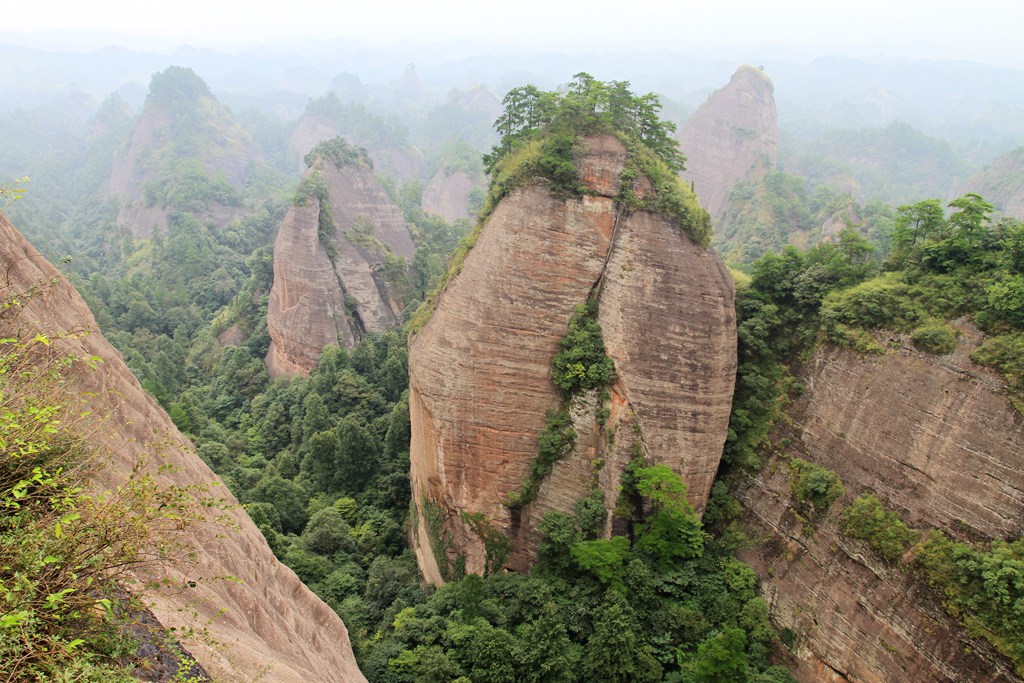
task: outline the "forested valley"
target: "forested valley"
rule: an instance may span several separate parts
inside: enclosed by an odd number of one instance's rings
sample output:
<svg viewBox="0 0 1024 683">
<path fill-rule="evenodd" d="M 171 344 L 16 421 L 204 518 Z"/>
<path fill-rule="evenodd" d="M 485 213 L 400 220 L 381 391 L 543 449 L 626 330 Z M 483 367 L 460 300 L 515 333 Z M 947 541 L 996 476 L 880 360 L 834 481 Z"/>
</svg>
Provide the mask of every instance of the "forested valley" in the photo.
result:
<svg viewBox="0 0 1024 683">
<path fill-rule="evenodd" d="M 969 359 L 999 377 L 1014 414 L 1024 414 L 1024 225 L 1007 200 L 977 193 L 962 182 L 996 156 L 959 137 L 952 144 L 905 124 L 802 132 L 779 141 L 778 161 L 735 181 L 718 216 L 702 212 L 679 173 L 696 161 L 675 137 L 692 108 L 681 99 L 634 94 L 629 82 L 566 75 L 552 91 L 518 82 L 501 101 L 482 86 L 424 96 L 414 71 L 384 95 L 349 74 L 336 77 L 329 93 L 246 107 L 240 96 L 230 107 L 191 69 L 172 66 L 153 75 L 145 100 L 129 104 L 120 95 L 71 106 L 0 110 L 0 208 L 81 292 L 106 339 L 244 508 L 278 558 L 344 620 L 360 670 L 369 681 L 387 683 L 641 681 L 782 683 L 795 680 L 803 633 L 777 616 L 755 568 L 739 557 L 767 543 L 753 532 L 737 493 L 766 468 L 784 468 L 788 505 L 807 537 L 828 520 L 875 561 L 931 587 L 947 617 L 1024 674 L 1024 541 L 947 529 L 912 516 L 810 458 L 780 456 L 788 409 L 804 393 L 802 366 L 824 346 L 878 359 L 905 351 L 927 359 L 948 358 L 967 335 L 980 338 Z M 614 199 L 623 210 L 668 216 L 695 245 L 717 247 L 734 280 L 739 365 L 722 462 L 702 515 L 687 500 L 684 478 L 636 450 L 614 501 L 595 488 L 566 511 L 544 515 L 536 563 L 528 572 L 504 571 L 508 539 L 465 511 L 462 520 L 487 537 L 489 564 L 481 575 L 450 565 L 442 587 L 423 582 L 413 551 L 408 340 L 427 320 L 501 200 L 538 181 L 556 198 L 588 199 L 578 163 L 581 139 L 600 134 L 617 136 L 631 155 L 621 187 L 642 175 L 655 190 L 623 190 Z M 318 206 L 320 242 L 340 275 L 346 244 L 367 254 L 398 320 L 391 330 L 369 331 L 365 310 L 346 285 L 343 308 L 359 338 L 324 347 L 308 376 L 269 374 L 268 308 L 275 277 L 274 240 L 289 211 Z M 318 160 L 369 169 L 408 229 L 412 257 L 401 257 L 366 225 L 334 226 L 326 187 L 313 168 Z M 562 397 L 606 389 L 616 376 L 595 313 L 582 303 L 549 367 Z M 521 508 L 577 437 L 566 409 L 548 416 L 533 474 L 517 491 Z M 86 660 L 109 665 L 124 654 L 101 638 L 75 643 Z M 462 178 L 455 211 L 429 199 L 432 183 Z M 608 537 L 604 519 L 612 509 L 627 531 Z M 0 527 L 5 544 L 19 543 L 14 525 Z M 1020 187 L 1017 167 L 998 187 Z"/>
</svg>

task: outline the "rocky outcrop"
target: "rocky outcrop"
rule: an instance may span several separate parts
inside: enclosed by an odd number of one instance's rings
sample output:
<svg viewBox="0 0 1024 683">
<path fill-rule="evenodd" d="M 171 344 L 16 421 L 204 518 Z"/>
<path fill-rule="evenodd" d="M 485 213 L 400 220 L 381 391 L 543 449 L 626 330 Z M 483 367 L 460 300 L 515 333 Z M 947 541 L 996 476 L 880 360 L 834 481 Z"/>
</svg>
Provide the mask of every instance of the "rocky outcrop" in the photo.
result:
<svg viewBox="0 0 1024 683">
<path fill-rule="evenodd" d="M 496 207 L 459 273 L 440 296 L 431 319 L 410 341 L 411 478 L 418 516 L 415 534 L 416 555 L 426 579 L 437 583 L 463 557 L 466 571 L 483 572 L 490 548 L 481 539 L 489 529 L 506 535 L 512 544 L 504 565 L 520 571 L 529 567 L 536 555 L 538 521 L 547 510 L 567 511 L 595 485 L 604 492 L 607 508 L 614 508 L 623 469 L 638 449 L 652 462 L 668 464 L 687 479 L 691 503 L 702 509 L 719 461 L 726 433 L 735 371 L 735 321 L 732 278 L 714 252 L 690 241 L 678 224 L 651 213 L 623 211 L 614 201 L 627 150 L 612 136 L 588 139 L 576 165 L 593 194 L 578 198 L 555 197 L 542 180 L 514 191 Z M 595 296 L 608 354 L 619 373 L 604 407 L 595 391 L 572 403 L 572 416 L 578 436 L 575 451 L 560 460 L 541 485 L 536 499 L 520 509 L 507 506 L 508 498 L 522 485 L 535 458 L 546 411 L 558 408 L 561 395 L 551 379 L 551 362 L 576 306 Z M 594 415 L 602 406 L 610 412 L 604 425 Z M 636 192 L 653 192 L 643 178 L 638 180 Z M 615 520 L 609 511 L 605 532 L 610 533 Z"/>
<path fill-rule="evenodd" d="M 983 641 L 970 639 L 964 629 L 945 613 L 934 592 L 908 574 L 878 559 L 871 549 L 844 536 L 838 528 L 839 508 L 864 492 L 872 492 L 913 527 L 940 528 L 961 539 L 1019 538 L 1024 527 L 1024 418 L 1010 407 L 998 375 L 969 361 L 969 354 L 978 344 L 978 332 L 963 324 L 960 348 L 950 356 L 921 355 L 898 335 L 884 341 L 897 348 L 880 357 L 867 357 L 829 346 L 816 351 L 799 377 L 807 391 L 789 408 L 787 425 L 775 433 L 777 451 L 739 493 L 754 537 L 765 542 L 743 554 L 763 579 L 762 590 L 778 626 L 794 631 L 800 666 L 795 675 L 802 682 L 834 681 L 849 682 L 1020 681 L 1009 666 Z M 797 456 L 836 471 L 847 492 L 816 530 L 809 529 L 793 514 L 787 456 Z"/>
<path fill-rule="evenodd" d="M 220 192 L 202 193 L 200 185 L 223 182 L 238 191 L 245 185 L 251 165 L 262 160 L 256 145 L 247 132 L 236 123 L 227 109 L 217 101 L 204 82 L 190 69 L 173 67 L 154 76 L 145 106 L 126 146 L 116 157 L 108 186 L 108 192 L 121 203 L 116 223 L 127 228 L 132 236 L 147 238 L 155 232 L 166 231 L 169 214 L 174 210 L 190 210 L 200 222 L 221 228 L 246 212 L 240 200 L 230 201 Z M 178 196 L 182 186 L 195 196 Z M 174 185 L 170 193 L 164 192 L 162 185 Z"/>
<path fill-rule="evenodd" d="M 748 179 L 760 169 L 775 168 L 778 134 L 777 115 L 771 80 L 756 67 L 742 66 L 734 74 L 726 86 L 714 92 L 682 128 L 677 136 L 681 151 L 687 156 L 686 169 L 681 175 L 685 181 L 692 182 L 700 202 L 709 212 L 717 224 L 724 214 L 730 191 L 738 181 Z"/>
<path fill-rule="evenodd" d="M 137 462 L 147 459 L 161 482 L 180 486 L 213 485 L 231 506 L 227 512 L 235 528 L 227 529 L 210 521 L 191 530 L 196 556 L 191 566 L 169 566 L 166 575 L 172 585 L 182 586 L 185 580 L 195 581 L 194 587 L 153 594 L 152 610 L 163 626 L 208 631 L 210 637 L 187 641 L 188 648 L 214 680 L 242 682 L 260 679 L 292 683 L 316 681 L 365 682 L 357 669 L 345 626 L 334 612 L 302 584 L 293 572 L 275 559 L 263 536 L 154 400 L 141 387 L 116 350 L 105 341 L 84 301 L 67 281 L 0 215 L 0 272 L 4 272 L 3 294 L 16 294 L 42 283 L 17 319 L 18 324 L 56 338 L 59 332 L 85 332 L 59 342 L 65 351 L 82 357 L 97 356 L 103 360 L 94 370 L 85 367 L 73 373 L 67 391 L 87 402 L 90 412 L 104 424 L 86 437 L 110 457 L 97 461 L 93 484 L 97 489 L 110 489 L 124 482 Z"/>
<path fill-rule="evenodd" d="M 1000 158 L 968 179 L 956 196 L 961 196 L 969 192 L 980 194 L 1000 211 L 1015 218 L 1024 219 L 1024 147 L 1020 147 Z"/>
<path fill-rule="evenodd" d="M 470 209 L 472 191 L 482 186 L 483 182 L 475 183 L 466 172 L 461 170 L 449 171 L 442 167 L 434 175 L 424 189 L 422 201 L 423 209 L 426 213 L 439 216 L 450 224 L 459 219 L 472 220 L 476 214 Z"/>
<path fill-rule="evenodd" d="M 279 230 L 274 247 L 274 281 L 268 308 L 268 329 L 272 340 L 266 361 L 272 377 L 287 374 L 308 374 L 316 365 L 323 347 L 332 343 L 352 348 L 366 332 L 377 332 L 397 326 L 401 322 L 402 303 L 388 279 L 384 264 L 390 254 L 410 261 L 416 251 L 402 213 L 381 188 L 368 164 L 339 165 L 319 155 L 307 172 L 305 184 L 318 178 L 326 192 L 325 198 L 309 197 L 304 203 L 291 206 Z"/>
</svg>

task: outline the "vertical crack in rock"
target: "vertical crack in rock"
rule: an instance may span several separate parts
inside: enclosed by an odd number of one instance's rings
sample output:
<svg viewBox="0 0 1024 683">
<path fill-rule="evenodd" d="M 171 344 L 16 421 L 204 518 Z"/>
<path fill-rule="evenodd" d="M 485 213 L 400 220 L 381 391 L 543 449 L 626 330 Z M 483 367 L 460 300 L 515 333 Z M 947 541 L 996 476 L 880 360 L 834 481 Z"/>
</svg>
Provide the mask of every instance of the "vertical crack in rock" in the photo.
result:
<svg viewBox="0 0 1024 683">
<path fill-rule="evenodd" d="M 486 556 L 484 545 L 459 518 L 464 513 L 482 516 L 496 529 L 513 537 L 506 567 L 525 571 L 536 558 L 539 519 L 549 510 L 567 511 L 594 486 L 601 488 L 608 506 L 614 506 L 622 470 L 632 457 L 630 433 L 640 432 L 652 463 L 666 463 L 686 478 L 693 506 L 702 510 L 718 465 L 727 430 L 736 365 L 736 335 L 732 278 L 715 253 L 686 238 L 679 224 L 647 211 L 625 212 L 615 200 L 627 156 L 626 148 L 612 136 L 588 137 L 576 164 L 591 193 L 578 198 L 555 197 L 543 181 L 514 190 L 497 205 L 458 275 L 446 287 L 429 322 L 410 340 L 411 479 L 416 506 L 421 515 L 414 546 L 427 581 L 442 582 L 421 514 L 427 502 L 446 512 L 442 525 L 449 559 L 464 558 L 466 571 L 482 573 Z M 504 503 L 523 483 L 537 454 L 537 434 L 544 426 L 546 413 L 559 407 L 562 397 L 551 379 L 551 363 L 577 305 L 596 292 L 606 350 L 618 369 L 605 429 L 590 415 L 585 424 L 576 419 L 576 450 L 557 462 L 533 502 L 514 512 Z M 609 430 L 618 432 L 613 444 L 607 443 Z"/>
</svg>

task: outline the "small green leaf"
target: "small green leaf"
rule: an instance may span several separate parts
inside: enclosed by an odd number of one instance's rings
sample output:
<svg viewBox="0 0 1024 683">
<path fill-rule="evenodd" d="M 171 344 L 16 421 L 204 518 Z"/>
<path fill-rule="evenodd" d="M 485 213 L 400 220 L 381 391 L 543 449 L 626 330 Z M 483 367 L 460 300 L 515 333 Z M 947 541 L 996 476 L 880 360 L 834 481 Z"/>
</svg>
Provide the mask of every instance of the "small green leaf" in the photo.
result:
<svg viewBox="0 0 1024 683">
<path fill-rule="evenodd" d="M 6 614 L 0 616 L 0 628 L 8 629 L 17 625 L 28 618 L 31 614 L 26 610 L 24 610 L 16 613 Z"/>
</svg>

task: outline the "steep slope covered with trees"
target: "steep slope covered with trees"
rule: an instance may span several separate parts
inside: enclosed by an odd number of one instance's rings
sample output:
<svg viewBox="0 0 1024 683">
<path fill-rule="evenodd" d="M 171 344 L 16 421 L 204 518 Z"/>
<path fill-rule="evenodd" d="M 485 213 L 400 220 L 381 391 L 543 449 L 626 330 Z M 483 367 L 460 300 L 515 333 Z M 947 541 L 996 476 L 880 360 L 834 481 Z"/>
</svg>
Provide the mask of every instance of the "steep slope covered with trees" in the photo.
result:
<svg viewBox="0 0 1024 683">
<path fill-rule="evenodd" d="M 742 552 L 764 579 L 762 590 L 801 663 L 795 674 L 802 681 L 850 681 L 1019 680 L 1023 670 L 1019 624 L 1021 511 L 1024 506 L 1024 446 L 1020 411 L 1022 325 L 1020 288 L 1022 227 L 1014 221 L 990 222 L 991 205 L 975 194 L 953 201 L 947 218 L 938 199 L 901 207 L 896 216 L 891 251 L 879 275 L 868 242 L 847 230 L 836 245 L 823 244 L 803 254 L 791 249 L 756 262 L 751 285 L 739 294 L 740 367 L 726 460 L 734 468 L 730 477 L 745 507 L 749 534 L 767 541 Z"/>
<path fill-rule="evenodd" d="M 301 172 L 305 171 L 304 159 L 318 144 L 340 136 L 367 150 L 375 168 L 381 173 L 400 182 L 423 180 L 427 167 L 422 154 L 410 144 L 408 127 L 397 117 L 380 113 L 359 102 L 344 102 L 333 92 L 309 103 L 304 114 L 296 124 L 288 143 L 287 159 Z"/>
<path fill-rule="evenodd" d="M 164 232 L 173 213 L 186 211 L 194 214 L 199 221 L 222 228 L 247 210 L 243 191 L 261 160 L 258 149 L 248 133 L 235 122 L 228 111 L 218 102 L 204 81 L 189 68 L 171 67 L 153 76 L 145 106 L 128 143 L 118 156 L 111 173 L 108 192 L 121 203 L 117 220 L 133 237 L 145 237 Z"/>
<path fill-rule="evenodd" d="M 1008 153 L 969 178 L 964 185 L 962 192 L 974 192 L 982 195 L 992 202 L 995 208 L 1018 219 L 1024 218 L 1024 146 Z"/>
</svg>

